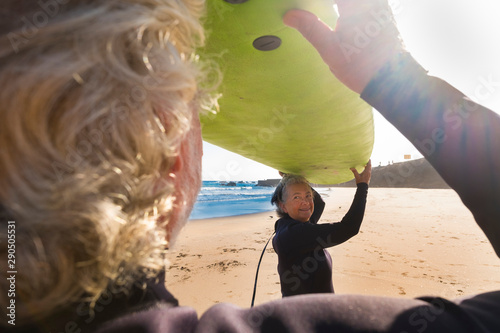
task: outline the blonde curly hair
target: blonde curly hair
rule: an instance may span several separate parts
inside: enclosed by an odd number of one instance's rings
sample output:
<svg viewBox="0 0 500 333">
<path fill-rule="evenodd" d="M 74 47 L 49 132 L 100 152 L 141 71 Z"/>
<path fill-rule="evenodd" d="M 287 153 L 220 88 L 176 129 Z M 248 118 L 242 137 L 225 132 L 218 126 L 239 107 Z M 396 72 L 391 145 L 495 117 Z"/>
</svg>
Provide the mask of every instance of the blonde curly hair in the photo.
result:
<svg viewBox="0 0 500 333">
<path fill-rule="evenodd" d="M 0 148 L 0 191 L 1 243 L 7 244 L 7 220 L 16 221 L 16 263 L 19 268 L 16 280 L 17 309 L 16 320 L 45 317 L 74 302 L 95 302 L 109 285 L 127 286 L 139 278 L 155 276 L 163 268 L 168 216 L 174 200 L 172 183 L 165 180 L 177 154 L 180 142 L 190 126 L 193 109 L 201 110 L 209 99 L 197 84 L 207 72 L 194 51 L 205 42 L 200 19 L 204 12 L 204 0 L 144 0 L 48 1 L 44 2 L 7 0 L 0 5 Z M 7 280 L 1 282 L 0 307 L 7 307 Z M 2 246 L 0 256 L 6 258 L 6 247 Z M 159 216 L 167 216 L 162 223 L 157 223 Z"/>
</svg>

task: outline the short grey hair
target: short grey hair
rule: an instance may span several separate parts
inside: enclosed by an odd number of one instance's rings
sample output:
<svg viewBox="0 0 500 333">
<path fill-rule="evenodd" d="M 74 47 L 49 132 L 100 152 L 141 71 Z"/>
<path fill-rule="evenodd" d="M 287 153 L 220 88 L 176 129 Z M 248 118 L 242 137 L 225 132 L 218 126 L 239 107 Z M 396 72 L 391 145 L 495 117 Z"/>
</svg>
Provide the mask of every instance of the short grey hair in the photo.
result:
<svg viewBox="0 0 500 333">
<path fill-rule="evenodd" d="M 294 184 L 306 184 L 311 188 L 310 184 L 305 177 L 299 175 L 289 174 L 285 174 L 276 188 L 273 194 L 271 199 L 271 203 L 276 206 L 276 212 L 279 217 L 284 217 L 289 215 L 283 211 L 280 204 L 285 202 L 287 198 L 288 193 L 287 192 L 287 187 Z"/>
</svg>

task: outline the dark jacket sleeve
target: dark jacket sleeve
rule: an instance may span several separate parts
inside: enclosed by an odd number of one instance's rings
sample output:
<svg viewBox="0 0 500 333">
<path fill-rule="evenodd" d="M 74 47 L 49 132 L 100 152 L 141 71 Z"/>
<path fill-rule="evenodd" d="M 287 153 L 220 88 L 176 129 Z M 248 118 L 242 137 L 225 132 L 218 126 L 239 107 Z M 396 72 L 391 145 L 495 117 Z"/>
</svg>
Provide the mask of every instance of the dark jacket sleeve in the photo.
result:
<svg viewBox="0 0 500 333">
<path fill-rule="evenodd" d="M 458 333 L 481 332 L 497 332 L 500 325 L 500 304 L 498 300 L 500 292 L 493 292 L 477 296 L 459 305 L 439 297 L 431 297 L 426 299 L 392 298 L 365 295 L 334 294 L 316 294 L 296 296 L 265 303 L 249 309 L 243 309 L 230 304 L 216 304 L 201 316 L 196 333 L 225 332 L 229 333 L 246 332 L 272 333 L 277 332 L 381 332 L 388 333 L 417 332 L 416 327 L 425 332 L 449 332 Z M 439 315 L 430 317 L 435 320 L 424 320 L 422 313 L 435 313 L 439 310 Z M 420 325 L 420 321 L 426 326 Z"/>
<path fill-rule="evenodd" d="M 443 178 L 459 195 L 464 203 L 472 212 L 477 222 L 491 241 L 498 255 L 500 255 L 500 116 L 488 109 L 474 102 L 443 80 L 427 75 L 426 71 L 408 54 L 402 54 L 389 62 L 367 86 L 361 96 L 366 101 L 374 107 L 405 136 L 425 157 Z"/>
<path fill-rule="evenodd" d="M 297 222 L 290 224 L 285 232 L 277 234 L 277 245 L 283 253 L 292 252 L 312 251 L 318 247 L 325 248 L 337 245 L 346 241 L 358 233 L 364 216 L 368 188 L 368 184 L 364 183 L 359 183 L 357 187 L 356 193 L 350 209 L 341 221 L 336 223 L 323 223 L 317 224 Z"/>
</svg>

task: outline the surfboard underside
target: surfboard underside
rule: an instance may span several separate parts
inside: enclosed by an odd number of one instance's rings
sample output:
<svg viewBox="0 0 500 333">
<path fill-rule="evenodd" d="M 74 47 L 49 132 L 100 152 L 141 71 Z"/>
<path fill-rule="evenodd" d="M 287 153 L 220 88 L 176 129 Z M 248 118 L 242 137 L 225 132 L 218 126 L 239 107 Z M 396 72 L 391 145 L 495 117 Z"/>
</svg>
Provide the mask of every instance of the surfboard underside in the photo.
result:
<svg viewBox="0 0 500 333">
<path fill-rule="evenodd" d="M 301 174 L 314 184 L 337 184 L 352 179 L 351 166 L 361 170 L 371 155 L 374 137 L 372 108 L 336 79 L 313 47 L 295 30 L 285 26 L 282 22 L 282 15 L 291 8 L 300 8 L 312 11 L 330 26 L 334 26 L 337 18 L 332 1 L 320 0 L 254 0 L 232 3 L 221 0 L 208 0 L 208 17 L 206 25 L 209 36 L 201 55 L 217 63 L 223 75 L 223 81 L 220 88 L 219 112 L 202 118 L 204 140 L 228 150 L 287 173 Z"/>
</svg>

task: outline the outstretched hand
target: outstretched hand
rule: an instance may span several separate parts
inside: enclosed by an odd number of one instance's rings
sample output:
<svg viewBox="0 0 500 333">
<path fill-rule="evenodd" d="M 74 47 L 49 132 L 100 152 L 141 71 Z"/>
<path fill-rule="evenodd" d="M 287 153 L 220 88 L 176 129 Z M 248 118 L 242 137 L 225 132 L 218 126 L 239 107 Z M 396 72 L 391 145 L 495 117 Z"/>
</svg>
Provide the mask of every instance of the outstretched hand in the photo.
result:
<svg viewBox="0 0 500 333">
<path fill-rule="evenodd" d="M 370 80 L 387 61 L 403 50 L 403 46 L 389 6 L 386 0 L 337 0 L 339 16 L 335 30 L 333 30 L 310 12 L 294 9 L 287 12 L 282 21 L 287 25 L 298 30 L 318 51 L 325 62 L 336 77 L 348 87 L 357 93 L 361 93 Z"/>
<path fill-rule="evenodd" d="M 364 169 L 363 172 L 359 173 L 358 172 L 354 167 L 350 169 L 354 175 L 356 183 L 357 184 L 361 183 L 365 183 L 370 184 L 372 166 L 371 168 L 371 160 L 369 160 Z"/>
</svg>

